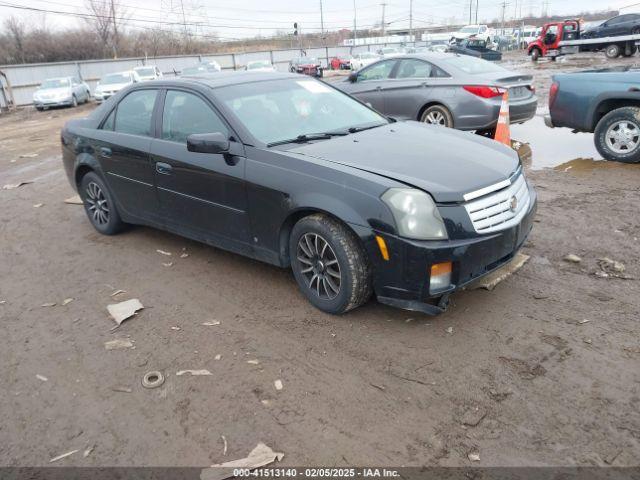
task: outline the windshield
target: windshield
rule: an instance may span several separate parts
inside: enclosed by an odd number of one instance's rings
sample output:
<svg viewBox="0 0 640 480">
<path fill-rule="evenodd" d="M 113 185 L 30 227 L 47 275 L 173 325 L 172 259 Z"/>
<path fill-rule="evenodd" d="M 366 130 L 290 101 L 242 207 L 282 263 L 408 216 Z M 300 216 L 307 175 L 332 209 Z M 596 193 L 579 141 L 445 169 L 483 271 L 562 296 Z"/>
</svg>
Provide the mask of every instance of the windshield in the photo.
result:
<svg viewBox="0 0 640 480">
<path fill-rule="evenodd" d="M 247 68 L 248 70 L 254 69 L 265 68 L 269 68 L 271 65 L 269 61 L 256 61 L 248 63 Z"/>
<path fill-rule="evenodd" d="M 299 136 L 327 132 L 346 132 L 351 127 L 362 128 L 382 125 L 389 123 L 385 118 L 343 93 L 313 79 L 285 79 L 253 83 L 249 85 L 233 85 L 216 89 L 216 95 L 238 118 L 254 137 L 267 144 L 295 138 Z"/>
<path fill-rule="evenodd" d="M 461 33 L 477 33 L 478 31 L 478 27 L 465 27 L 460 30 Z"/>
<path fill-rule="evenodd" d="M 134 70 L 140 75 L 143 76 L 155 76 L 155 69 L 152 67 L 147 67 L 145 68 L 138 68 Z"/>
<path fill-rule="evenodd" d="M 48 89 L 68 87 L 70 85 L 69 80 L 70 79 L 64 78 L 60 79 L 50 79 L 46 80 L 41 84 L 39 88 L 42 89 Z"/>
<path fill-rule="evenodd" d="M 101 79 L 100 84 L 106 85 L 109 84 L 114 84 L 127 83 L 131 81 L 131 77 L 129 73 L 119 73 L 115 74 L 111 74 L 106 76 Z"/>
<path fill-rule="evenodd" d="M 507 70 L 493 63 L 480 59 L 469 56 L 456 56 L 458 55 L 440 59 L 442 62 L 452 66 L 468 74 L 481 74 L 499 72 L 506 72 Z"/>
<path fill-rule="evenodd" d="M 208 71 L 206 67 L 187 67 L 182 70 L 182 75 L 191 75 L 205 73 Z"/>
</svg>

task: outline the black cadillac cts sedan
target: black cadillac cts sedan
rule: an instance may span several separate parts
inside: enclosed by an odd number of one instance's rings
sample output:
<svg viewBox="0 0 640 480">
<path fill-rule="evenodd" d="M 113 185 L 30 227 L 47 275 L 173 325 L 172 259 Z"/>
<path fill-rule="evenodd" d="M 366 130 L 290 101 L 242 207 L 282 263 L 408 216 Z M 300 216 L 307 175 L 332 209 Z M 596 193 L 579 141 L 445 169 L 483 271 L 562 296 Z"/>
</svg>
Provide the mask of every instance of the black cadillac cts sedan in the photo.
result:
<svg viewBox="0 0 640 480">
<path fill-rule="evenodd" d="M 365 303 L 374 292 L 379 302 L 432 314 L 445 310 L 450 293 L 508 262 L 521 247 L 531 228 L 536 205 L 536 194 L 526 180 L 516 152 L 498 143 L 472 134 L 416 122 L 394 122 L 347 95 L 315 79 L 289 74 L 247 72 L 141 83 L 125 89 L 96 109 L 88 118 L 69 121 L 62 130 L 63 161 L 70 182 L 80 193 L 89 220 L 100 233 L 111 235 L 127 224 L 149 225 L 282 267 L 291 267 L 299 287 L 311 304 L 324 311 L 338 315 Z"/>
</svg>

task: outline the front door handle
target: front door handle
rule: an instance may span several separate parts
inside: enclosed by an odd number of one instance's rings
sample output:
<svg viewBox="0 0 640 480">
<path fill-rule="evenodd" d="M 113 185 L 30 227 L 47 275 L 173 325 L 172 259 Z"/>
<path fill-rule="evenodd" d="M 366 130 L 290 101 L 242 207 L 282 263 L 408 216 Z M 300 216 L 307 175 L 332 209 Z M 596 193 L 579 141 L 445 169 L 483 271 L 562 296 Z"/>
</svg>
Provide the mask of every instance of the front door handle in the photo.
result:
<svg viewBox="0 0 640 480">
<path fill-rule="evenodd" d="M 112 151 L 110 148 L 106 147 L 101 147 L 100 150 L 100 155 L 105 158 L 110 158 L 112 155 Z"/>
<path fill-rule="evenodd" d="M 171 175 L 172 173 L 172 166 L 166 163 L 161 162 L 157 162 L 156 165 L 156 172 L 160 174 L 167 175 Z"/>
</svg>

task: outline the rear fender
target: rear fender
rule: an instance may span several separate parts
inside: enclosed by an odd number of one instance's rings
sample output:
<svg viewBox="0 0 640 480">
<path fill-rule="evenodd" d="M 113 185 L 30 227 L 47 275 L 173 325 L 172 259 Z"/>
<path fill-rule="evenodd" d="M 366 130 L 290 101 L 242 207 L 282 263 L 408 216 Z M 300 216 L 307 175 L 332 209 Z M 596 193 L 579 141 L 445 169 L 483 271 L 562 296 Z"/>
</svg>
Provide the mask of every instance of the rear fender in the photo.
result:
<svg viewBox="0 0 640 480">
<path fill-rule="evenodd" d="M 617 108 L 628 106 L 640 106 L 640 91 L 630 90 L 625 92 L 616 91 L 608 92 L 604 92 L 595 97 L 588 110 L 585 122 L 588 131 L 594 131 L 597 124 L 604 115 Z"/>
</svg>

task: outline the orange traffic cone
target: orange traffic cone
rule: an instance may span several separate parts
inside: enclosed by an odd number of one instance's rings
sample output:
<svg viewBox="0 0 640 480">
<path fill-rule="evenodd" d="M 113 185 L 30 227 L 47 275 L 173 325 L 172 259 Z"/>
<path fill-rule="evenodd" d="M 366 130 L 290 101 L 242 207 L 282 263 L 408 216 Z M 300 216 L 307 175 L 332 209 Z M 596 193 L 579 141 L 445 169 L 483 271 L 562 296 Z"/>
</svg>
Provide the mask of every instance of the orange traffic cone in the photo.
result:
<svg viewBox="0 0 640 480">
<path fill-rule="evenodd" d="M 511 147 L 510 129 L 509 106 L 509 95 L 507 89 L 503 95 L 503 96 L 494 138 L 495 140 L 508 146 Z"/>
</svg>

